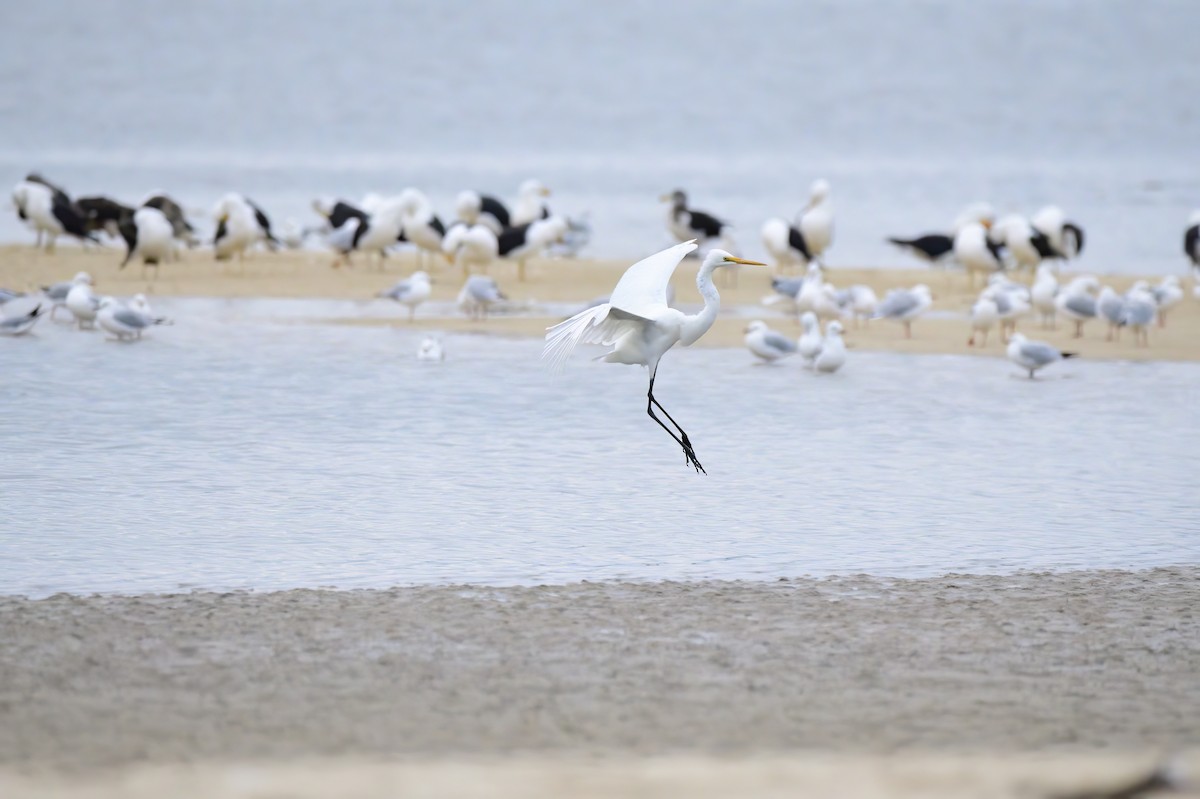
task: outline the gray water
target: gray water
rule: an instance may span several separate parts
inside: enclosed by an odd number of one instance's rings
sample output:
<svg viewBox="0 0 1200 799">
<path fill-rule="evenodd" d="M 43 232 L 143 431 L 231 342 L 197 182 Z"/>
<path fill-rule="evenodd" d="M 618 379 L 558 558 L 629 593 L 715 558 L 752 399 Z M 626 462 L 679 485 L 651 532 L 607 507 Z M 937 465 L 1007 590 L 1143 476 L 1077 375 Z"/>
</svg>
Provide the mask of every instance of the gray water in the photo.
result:
<svg viewBox="0 0 1200 799">
<path fill-rule="evenodd" d="M 882 238 L 945 228 L 964 203 L 986 198 L 1006 213 L 1058 203 L 1089 232 L 1081 268 L 1097 272 L 1180 273 L 1184 220 L 1200 202 L 1200 116 L 1193 97 L 1200 80 L 1200 5 L 1190 0 L 980 0 L 789 2 L 590 3 L 535 0 L 495 3 L 283 0 L 94 3 L 66 0 L 8 6 L 0 30 L 0 173 L 14 180 L 38 168 L 76 193 L 108 192 L 133 202 L 155 189 L 168 189 L 191 208 L 206 209 L 226 190 L 244 190 L 279 219 L 315 222 L 307 206 L 313 196 L 423 187 L 446 215 L 458 190 L 470 187 L 511 197 L 521 179 L 536 175 L 555 189 L 554 207 L 570 213 L 592 212 L 594 255 L 639 256 L 665 242 L 659 194 L 681 185 L 691 190 L 695 204 L 734 221 L 747 254 L 762 254 L 757 231 L 766 217 L 794 213 L 816 176 L 833 181 L 838 219 L 831 264 L 911 265 Z M 28 239 L 10 213 L 0 220 L 0 239 Z"/>
<path fill-rule="evenodd" d="M 1193 413 L 1200 395 L 1200 365 L 1069 361 L 1031 383 L 1003 359 L 854 353 L 842 373 L 820 378 L 792 364 L 763 368 L 742 350 L 673 350 L 660 370 L 658 397 L 692 436 L 708 477 L 689 471 L 676 445 L 645 416 L 644 370 L 574 358 L 563 375 L 553 379 L 538 364 L 540 341 L 449 335 L 444 364 L 419 363 L 417 331 L 298 323 L 294 306 L 251 301 L 161 300 L 157 308 L 179 320 L 136 344 L 120 344 L 46 320 L 26 339 L 0 340 L 0 498 L 0 593 L 117 592 L 453 583 L 528 584 L 607 579 L 767 578 L 864 572 L 905 576 L 1032 569 L 1122 568 L 1200 562 L 1200 528 L 1192 463 L 1200 441 Z M 346 315 L 345 307 L 313 302 L 308 316 Z"/>
</svg>

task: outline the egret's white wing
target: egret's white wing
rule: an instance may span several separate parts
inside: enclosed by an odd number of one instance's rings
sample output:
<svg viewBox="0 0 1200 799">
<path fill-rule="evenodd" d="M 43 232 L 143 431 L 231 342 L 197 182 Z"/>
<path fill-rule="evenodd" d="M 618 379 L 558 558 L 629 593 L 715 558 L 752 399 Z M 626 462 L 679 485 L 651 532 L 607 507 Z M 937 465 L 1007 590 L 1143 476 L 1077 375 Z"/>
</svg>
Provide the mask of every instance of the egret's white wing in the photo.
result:
<svg viewBox="0 0 1200 799">
<path fill-rule="evenodd" d="M 613 307 L 607 302 L 585 310 L 547 329 L 546 340 L 542 355 L 543 359 L 549 358 L 552 371 L 560 371 L 567 358 L 579 343 L 611 345 L 632 328 L 642 329 L 652 323 L 647 319 Z"/>
<path fill-rule="evenodd" d="M 611 306 L 638 316 L 650 316 L 649 309 L 668 306 L 667 290 L 671 276 L 684 257 L 697 248 L 695 239 L 663 250 L 640 261 L 629 267 L 618 282 L 609 300 Z"/>
</svg>

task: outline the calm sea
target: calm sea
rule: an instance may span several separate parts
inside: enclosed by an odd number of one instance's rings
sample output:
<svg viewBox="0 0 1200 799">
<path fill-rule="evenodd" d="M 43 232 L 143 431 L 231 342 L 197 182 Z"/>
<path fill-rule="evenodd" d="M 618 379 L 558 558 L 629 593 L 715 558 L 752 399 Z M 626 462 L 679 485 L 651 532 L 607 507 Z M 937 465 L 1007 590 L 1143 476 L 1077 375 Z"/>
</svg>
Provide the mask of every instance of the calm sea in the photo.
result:
<svg viewBox="0 0 1200 799">
<path fill-rule="evenodd" d="M 296 316 L 348 315 L 344 304 L 162 299 L 156 307 L 178 321 L 131 346 L 43 320 L 32 337 L 0 341 L 0 497 L 0 593 L 125 592 L 313 586 L 368 587 L 426 583 L 530 584 L 605 579 L 770 578 L 864 572 L 906 576 L 1029 569 L 1132 568 L 1200 562 L 1193 460 L 1200 445 L 1195 420 L 1200 364 L 1069 361 L 1031 382 L 1004 359 L 856 353 L 840 374 L 820 378 L 792 364 L 762 368 L 743 350 L 682 349 L 665 359 L 656 394 L 689 432 L 709 476 L 692 474 L 675 444 L 645 416 L 645 370 L 591 362 L 580 352 L 557 379 L 540 367 L 540 341 L 459 335 L 446 338 L 447 361 L 431 365 L 415 360 L 419 332 L 299 323 Z M 357 312 L 397 314 L 373 303 Z"/>
<path fill-rule="evenodd" d="M 766 217 L 795 212 L 816 176 L 832 180 L 838 217 L 832 264 L 904 265 L 882 237 L 944 228 L 965 202 L 988 198 L 1002 211 L 1030 212 L 1057 202 L 1089 231 L 1083 269 L 1157 274 L 1184 270 L 1180 239 L 1188 213 L 1200 204 L 1200 115 L 1194 93 L 1200 82 L 1200 4 L 1187 0 L 980 0 L 789 2 L 444 2 L 245 0 L 91 2 L 62 0 L 12 5 L 0 26 L 0 173 L 13 181 L 38 168 L 76 194 L 103 192 L 134 202 L 153 189 L 170 190 L 190 208 L 206 209 L 227 190 L 242 190 L 280 219 L 314 222 L 307 203 L 320 193 L 351 197 L 419 185 L 447 215 L 456 192 L 469 187 L 510 197 L 525 177 L 536 176 L 555 189 L 554 207 L 573 214 L 591 212 L 594 255 L 637 256 L 664 243 L 660 194 L 679 186 L 690 190 L 696 205 L 733 220 L 745 251 L 759 253 L 758 229 Z M 0 239 L 27 240 L 12 214 L 2 215 Z"/>
</svg>

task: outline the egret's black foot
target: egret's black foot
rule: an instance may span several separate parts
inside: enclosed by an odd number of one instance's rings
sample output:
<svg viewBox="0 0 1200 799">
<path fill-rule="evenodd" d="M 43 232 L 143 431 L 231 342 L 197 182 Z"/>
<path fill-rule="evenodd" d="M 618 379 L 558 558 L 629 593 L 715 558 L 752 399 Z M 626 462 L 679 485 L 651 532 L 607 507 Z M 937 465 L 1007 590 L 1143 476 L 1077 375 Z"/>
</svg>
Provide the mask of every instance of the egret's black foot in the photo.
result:
<svg viewBox="0 0 1200 799">
<path fill-rule="evenodd" d="M 685 456 L 685 460 L 686 464 L 693 467 L 698 473 L 708 474 L 699 461 L 690 443 L 685 435 L 683 439 L 683 448 Z"/>
</svg>

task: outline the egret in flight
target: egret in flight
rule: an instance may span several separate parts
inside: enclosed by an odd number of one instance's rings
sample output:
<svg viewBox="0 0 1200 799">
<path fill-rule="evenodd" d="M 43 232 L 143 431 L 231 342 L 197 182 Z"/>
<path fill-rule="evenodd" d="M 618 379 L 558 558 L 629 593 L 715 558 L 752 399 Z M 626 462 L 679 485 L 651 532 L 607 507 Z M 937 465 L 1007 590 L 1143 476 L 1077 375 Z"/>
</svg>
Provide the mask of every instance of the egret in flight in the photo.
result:
<svg viewBox="0 0 1200 799">
<path fill-rule="evenodd" d="M 649 373 L 647 414 L 682 447 L 687 463 L 701 473 L 705 472 L 686 433 L 653 395 L 657 369 L 662 356 L 677 343 L 689 346 L 698 340 L 715 322 L 721 300 L 713 282 L 714 269 L 735 265 L 766 266 L 759 262 L 741 259 L 719 249 L 710 250 L 699 269 L 696 282 L 704 303 L 702 311 L 689 315 L 670 307 L 667 302 L 668 285 L 674 271 L 685 256 L 698 247 L 693 240 L 666 249 L 632 265 L 619 280 L 608 302 L 589 308 L 548 329 L 542 358 L 549 358 L 553 367 L 558 369 L 580 342 L 613 346 L 612 350 L 598 359 L 608 362 L 647 366 Z M 653 412 L 656 407 L 676 429 L 671 429 Z"/>
</svg>

